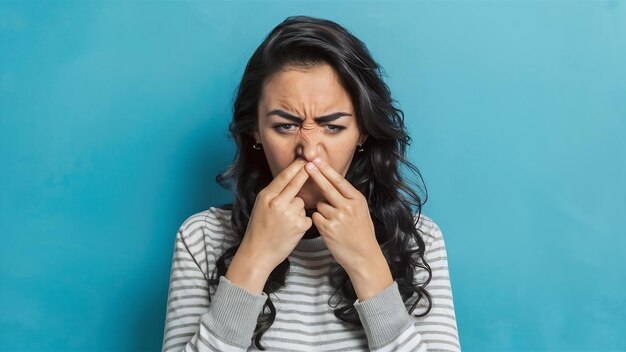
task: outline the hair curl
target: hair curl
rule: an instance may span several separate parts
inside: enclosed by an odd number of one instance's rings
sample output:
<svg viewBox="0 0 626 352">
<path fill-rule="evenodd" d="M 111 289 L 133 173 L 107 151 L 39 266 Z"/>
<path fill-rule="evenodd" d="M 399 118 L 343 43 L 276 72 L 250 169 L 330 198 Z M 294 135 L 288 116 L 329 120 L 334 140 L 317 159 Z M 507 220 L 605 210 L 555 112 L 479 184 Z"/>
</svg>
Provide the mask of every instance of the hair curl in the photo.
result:
<svg viewBox="0 0 626 352">
<path fill-rule="evenodd" d="M 425 289 L 432 277 L 431 269 L 424 259 L 425 244 L 417 227 L 423 206 L 427 199 L 427 191 L 424 184 L 424 203 L 411 186 L 419 186 L 404 178 L 399 168 L 403 164 L 423 181 L 420 171 L 406 158 L 406 150 L 411 141 L 404 124 L 404 112 L 394 106 L 390 90 L 383 80 L 383 69 L 374 61 L 365 44 L 340 25 L 329 20 L 306 16 L 292 16 L 287 18 L 269 33 L 248 62 L 237 90 L 229 130 L 237 145 L 237 152 L 233 164 L 215 177 L 219 185 L 234 192 L 233 203 L 222 206 L 231 210 L 231 228 L 243 239 L 257 194 L 272 181 L 273 177 L 263 153 L 256 152 L 252 147 L 255 142 L 253 134 L 258 128 L 257 107 L 264 83 L 275 74 L 286 69 L 328 64 L 333 67 L 353 103 L 360 131 L 365 131 L 368 136 L 363 146 L 364 151 L 355 154 L 345 178 L 366 197 L 375 229 L 376 237 L 405 302 L 417 292 L 417 298 L 409 310 L 410 315 L 424 296 L 428 301 L 426 312 L 415 316 L 425 316 L 432 309 L 432 297 Z M 336 264 L 329 273 L 330 282 L 335 290 L 329 301 L 336 317 L 343 321 L 362 326 L 353 304 L 356 299 L 356 293 L 345 270 Z M 290 265 L 288 257 L 272 271 L 262 291 L 269 295 L 255 327 L 255 345 L 262 350 L 260 339 L 275 320 L 276 311 L 269 294 L 284 286 Z M 233 257 L 239 248 L 238 244 L 224 251 L 217 261 L 209 283 L 216 286 L 219 282 L 218 278 L 227 272 L 226 260 Z M 424 268 L 429 274 L 424 283 L 414 282 L 415 268 Z M 339 290 L 349 303 L 341 307 L 331 304 L 331 300 Z"/>
</svg>

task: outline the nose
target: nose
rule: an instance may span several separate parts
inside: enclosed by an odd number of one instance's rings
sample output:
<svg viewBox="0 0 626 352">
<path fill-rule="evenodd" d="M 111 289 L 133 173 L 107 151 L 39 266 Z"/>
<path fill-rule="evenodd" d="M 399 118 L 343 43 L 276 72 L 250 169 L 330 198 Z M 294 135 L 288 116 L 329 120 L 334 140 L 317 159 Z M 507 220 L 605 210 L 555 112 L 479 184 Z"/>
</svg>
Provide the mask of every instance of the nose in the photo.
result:
<svg viewBox="0 0 626 352">
<path fill-rule="evenodd" d="M 315 136 L 307 136 L 307 138 L 301 138 L 297 146 L 297 156 L 302 158 L 307 161 L 311 161 L 320 154 L 320 140 Z"/>
</svg>

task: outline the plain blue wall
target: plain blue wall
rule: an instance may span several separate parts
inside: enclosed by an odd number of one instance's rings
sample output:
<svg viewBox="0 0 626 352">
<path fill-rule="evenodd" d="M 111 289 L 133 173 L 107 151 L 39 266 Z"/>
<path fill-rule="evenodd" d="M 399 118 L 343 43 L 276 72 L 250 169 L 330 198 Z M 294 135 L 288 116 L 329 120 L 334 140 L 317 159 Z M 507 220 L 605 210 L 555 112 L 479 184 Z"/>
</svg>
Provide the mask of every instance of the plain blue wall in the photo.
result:
<svg viewBox="0 0 626 352">
<path fill-rule="evenodd" d="M 363 40 L 387 73 L 386 80 L 404 112 L 413 137 L 410 158 L 422 172 L 430 195 L 423 212 L 440 224 L 446 240 L 461 343 L 464 351 L 625 351 L 626 311 L 626 190 L 626 3 L 597 1 L 457 2 L 199 2 L 1 1 L 0 6 L 0 256 L 0 350 L 77 351 L 159 351 L 161 344 L 175 231 L 190 214 L 229 201 L 230 194 L 216 186 L 213 177 L 233 159 L 235 146 L 227 136 L 233 94 L 248 58 L 270 30 L 288 15 L 303 14 L 330 18 L 342 24 Z"/>
</svg>

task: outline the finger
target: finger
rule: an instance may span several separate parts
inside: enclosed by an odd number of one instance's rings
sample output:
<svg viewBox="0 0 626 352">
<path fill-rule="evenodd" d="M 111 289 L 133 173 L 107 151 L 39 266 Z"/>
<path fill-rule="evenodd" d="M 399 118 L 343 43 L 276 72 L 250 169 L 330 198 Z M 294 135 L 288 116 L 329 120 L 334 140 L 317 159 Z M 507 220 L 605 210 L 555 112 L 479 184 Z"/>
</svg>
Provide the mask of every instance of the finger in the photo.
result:
<svg viewBox="0 0 626 352">
<path fill-rule="evenodd" d="M 296 176 L 306 163 L 306 161 L 300 158 L 298 158 L 278 174 L 265 188 L 269 192 L 275 194 L 279 194 L 295 176 Z"/>
<path fill-rule="evenodd" d="M 292 201 L 306 181 L 309 177 L 308 173 L 302 168 L 283 190 L 278 194 L 275 199 L 280 202 L 284 202 L 288 203 Z"/>
<path fill-rule="evenodd" d="M 332 215 L 335 211 L 334 207 L 328 203 L 324 201 L 318 201 L 316 207 L 316 211 L 321 214 L 324 218 L 328 219 L 332 217 Z"/>
<path fill-rule="evenodd" d="M 320 171 L 331 184 L 346 198 L 350 199 L 354 199 L 358 197 L 361 193 L 356 188 L 339 173 L 335 170 L 324 160 L 318 157 L 314 161 L 314 163 Z"/>
<path fill-rule="evenodd" d="M 312 222 L 313 222 L 320 233 L 321 234 L 325 234 L 326 230 L 326 225 L 328 221 L 323 215 L 316 211 L 311 216 Z"/>
<path fill-rule="evenodd" d="M 305 168 L 306 170 L 319 188 L 326 199 L 332 206 L 339 207 L 346 200 L 342 195 L 330 182 L 320 171 L 313 163 L 308 163 Z"/>
<path fill-rule="evenodd" d="M 301 197 L 297 197 L 297 196 L 292 198 L 290 204 L 291 204 L 298 207 L 300 210 L 300 208 L 304 210 L 306 215 L 305 202 Z"/>
</svg>

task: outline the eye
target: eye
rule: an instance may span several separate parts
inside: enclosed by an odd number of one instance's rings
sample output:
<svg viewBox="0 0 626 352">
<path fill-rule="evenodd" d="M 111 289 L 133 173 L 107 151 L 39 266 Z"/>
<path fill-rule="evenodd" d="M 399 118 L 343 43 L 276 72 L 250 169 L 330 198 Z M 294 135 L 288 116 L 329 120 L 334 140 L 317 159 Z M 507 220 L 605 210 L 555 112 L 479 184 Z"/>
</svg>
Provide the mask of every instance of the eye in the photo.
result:
<svg viewBox="0 0 626 352">
<path fill-rule="evenodd" d="M 295 124 L 277 124 L 272 126 L 276 131 L 280 133 L 285 134 L 291 133 L 295 131 L 295 129 L 299 127 L 299 125 Z M 345 129 L 347 127 L 337 125 L 329 124 L 325 125 L 325 126 L 328 132 L 336 134 Z"/>
<path fill-rule="evenodd" d="M 337 125 L 336 125 L 329 124 L 325 125 L 331 132 L 332 133 L 337 133 L 345 129 L 345 127 Z"/>
<path fill-rule="evenodd" d="M 288 133 L 292 131 L 294 130 L 288 127 L 294 126 L 296 127 L 299 125 L 293 124 L 277 124 L 279 125 L 274 125 L 273 127 L 277 132 L 282 133 Z"/>
</svg>

